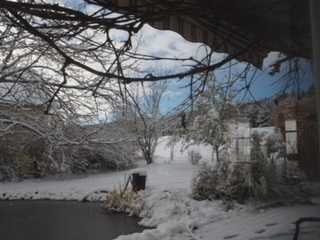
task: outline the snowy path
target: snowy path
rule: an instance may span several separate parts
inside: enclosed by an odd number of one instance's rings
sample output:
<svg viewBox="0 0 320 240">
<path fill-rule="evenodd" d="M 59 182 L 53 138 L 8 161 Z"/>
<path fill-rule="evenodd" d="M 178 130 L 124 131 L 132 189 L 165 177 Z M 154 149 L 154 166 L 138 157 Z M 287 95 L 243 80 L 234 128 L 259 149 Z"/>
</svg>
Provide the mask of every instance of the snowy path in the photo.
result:
<svg viewBox="0 0 320 240">
<path fill-rule="evenodd" d="M 111 190 L 115 187 L 125 183 L 125 177 L 129 175 L 132 170 L 128 171 L 125 171 L 93 175 L 61 180 L 43 180 L 39 179 L 27 180 L 16 183 L 0 183 L 0 199 L 44 199 L 67 200 L 81 200 L 89 194 L 99 190 Z M 156 163 L 151 165 L 142 167 L 137 169 L 147 171 L 147 188 L 156 189 L 160 191 L 168 188 L 173 189 L 181 189 L 190 190 L 190 182 L 195 168 L 189 164 L 178 163 L 164 164 L 158 164 Z M 100 200 L 102 196 L 93 194 L 90 200 Z"/>
</svg>

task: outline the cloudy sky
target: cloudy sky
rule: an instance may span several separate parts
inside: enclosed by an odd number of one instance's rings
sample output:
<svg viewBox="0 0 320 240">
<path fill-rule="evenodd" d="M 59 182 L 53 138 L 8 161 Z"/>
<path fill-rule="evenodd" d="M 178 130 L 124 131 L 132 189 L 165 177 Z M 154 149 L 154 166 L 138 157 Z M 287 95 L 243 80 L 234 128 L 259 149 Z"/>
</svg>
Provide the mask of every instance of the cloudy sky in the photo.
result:
<svg viewBox="0 0 320 240">
<path fill-rule="evenodd" d="M 146 24 L 139 33 L 135 36 L 133 41 L 136 43 L 138 52 L 159 57 L 175 57 L 180 58 L 193 57 L 200 60 L 205 54 L 205 47 L 200 43 L 193 43 L 186 40 L 183 37 L 176 33 L 171 31 L 160 31 Z M 269 73 L 270 69 L 270 65 L 274 60 L 284 58 L 277 53 L 270 53 L 268 57 L 264 60 L 263 69 L 256 70 L 253 66 L 247 77 L 250 79 L 254 74 L 254 80 L 252 84 L 251 89 L 255 99 L 259 99 L 272 96 L 274 94 L 284 87 L 283 82 L 277 82 L 277 80 L 283 76 L 287 72 L 289 65 L 284 63 L 281 67 L 281 72 L 272 76 Z M 184 100 L 188 95 L 190 89 L 183 89 L 182 86 L 186 84 L 187 78 L 186 81 L 170 81 L 169 89 L 163 102 L 162 103 L 162 109 L 164 112 L 168 111 Z M 145 65 L 139 66 L 143 69 L 158 74 L 164 72 L 170 72 L 175 71 L 180 68 L 172 62 L 162 61 L 164 62 L 150 63 L 142 63 Z M 310 64 L 304 60 L 300 60 L 301 71 L 300 76 L 302 80 L 301 87 L 306 88 L 311 85 L 311 71 Z M 81 4 L 81 0 L 64 0 L 65 4 L 74 8 L 85 10 L 85 5 Z M 112 34 L 114 39 L 121 41 L 127 39 L 127 34 L 124 32 L 114 31 Z M 226 70 L 219 70 L 214 73 L 218 79 L 224 79 L 227 73 Z M 251 95 L 241 95 L 237 100 L 248 101 L 253 100 Z M 237 63 L 234 71 L 240 71 L 245 67 L 246 63 Z M 215 59 L 221 57 L 221 54 L 216 53 Z M 240 82 L 238 87 L 241 88 L 241 84 L 245 84 Z"/>
</svg>

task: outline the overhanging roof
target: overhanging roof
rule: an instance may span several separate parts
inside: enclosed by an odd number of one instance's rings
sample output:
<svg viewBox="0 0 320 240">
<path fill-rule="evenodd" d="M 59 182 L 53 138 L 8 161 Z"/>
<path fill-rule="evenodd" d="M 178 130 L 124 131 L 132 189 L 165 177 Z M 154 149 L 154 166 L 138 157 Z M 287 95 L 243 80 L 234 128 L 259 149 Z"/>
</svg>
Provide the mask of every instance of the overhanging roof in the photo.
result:
<svg viewBox="0 0 320 240">
<path fill-rule="evenodd" d="M 112 5 L 116 11 L 137 15 L 155 28 L 172 30 L 180 34 L 188 40 L 196 42 L 202 42 L 208 45 L 217 52 L 224 52 L 234 55 L 238 55 L 238 60 L 246 61 L 251 63 L 256 66 L 261 66 L 263 60 L 269 51 L 279 51 L 291 57 L 300 57 L 311 58 L 311 42 L 309 18 L 309 5 L 307 0 L 197 0 L 113 0 Z M 239 55 L 240 49 L 248 49 L 244 53 Z"/>
</svg>

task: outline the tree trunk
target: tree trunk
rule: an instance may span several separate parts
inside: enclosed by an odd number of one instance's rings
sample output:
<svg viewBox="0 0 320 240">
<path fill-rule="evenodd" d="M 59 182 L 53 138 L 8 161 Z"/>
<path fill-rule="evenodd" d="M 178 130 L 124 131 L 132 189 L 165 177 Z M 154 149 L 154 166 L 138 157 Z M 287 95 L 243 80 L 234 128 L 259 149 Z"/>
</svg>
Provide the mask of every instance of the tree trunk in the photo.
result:
<svg viewBox="0 0 320 240">
<path fill-rule="evenodd" d="M 215 159 L 216 160 L 216 164 L 219 164 L 220 163 L 219 148 L 220 147 L 215 147 L 213 144 L 212 149 L 212 161 L 213 163 Z"/>
<path fill-rule="evenodd" d="M 219 148 L 217 147 L 216 146 L 215 151 L 217 164 L 220 164 L 220 159 L 219 152 Z"/>
<path fill-rule="evenodd" d="M 146 161 L 146 162 L 148 165 L 152 163 L 153 163 L 153 154 L 150 152 L 152 151 L 146 150 L 144 152 L 144 157 Z"/>
<path fill-rule="evenodd" d="M 215 159 L 214 160 L 215 156 L 215 150 L 213 144 L 212 146 L 211 159 L 212 163 L 213 163 Z"/>
</svg>

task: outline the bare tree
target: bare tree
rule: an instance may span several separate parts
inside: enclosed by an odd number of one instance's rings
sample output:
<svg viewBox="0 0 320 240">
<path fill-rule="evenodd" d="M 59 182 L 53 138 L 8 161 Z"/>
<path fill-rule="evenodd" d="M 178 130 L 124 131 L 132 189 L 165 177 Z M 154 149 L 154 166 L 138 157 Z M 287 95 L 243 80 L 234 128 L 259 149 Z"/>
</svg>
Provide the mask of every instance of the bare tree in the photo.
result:
<svg viewBox="0 0 320 240">
<path fill-rule="evenodd" d="M 194 76 L 195 81 L 202 82 L 205 86 L 205 75 L 244 55 L 253 50 L 265 52 L 260 39 L 252 38 L 248 35 L 244 36 L 228 25 L 223 24 L 223 21 L 213 17 L 213 26 L 208 27 L 215 33 L 214 25 L 222 24 L 223 31 L 217 31 L 223 34 L 222 43 L 215 43 L 223 47 L 230 36 L 237 39 L 236 43 L 245 42 L 229 55 L 217 60 L 211 58 L 214 48 L 203 59 L 185 58 L 164 58 L 140 54 L 135 51 L 133 40 L 134 36 L 146 22 L 152 22 L 161 19 L 184 15 L 201 21 L 204 17 L 209 17 L 211 12 L 206 9 L 195 1 L 176 1 L 165 2 L 157 0 L 151 1 L 139 1 L 135 4 L 128 4 L 132 1 L 126 1 L 123 7 L 119 1 L 99 0 L 83 0 L 83 8 L 77 9 L 59 4 L 60 1 L 30 0 L 13 1 L 3 0 L 0 7 L 0 16 L 2 27 L 11 27 L 11 32 L 3 36 L 1 40 L 9 40 L 11 35 L 19 32 L 25 49 L 33 50 L 33 61 L 39 58 L 41 65 L 33 66 L 32 61 L 23 62 L 19 65 L 24 69 L 28 69 L 32 66 L 32 72 L 37 71 L 32 75 L 37 75 L 47 71 L 52 72 L 49 77 L 39 79 L 39 76 L 35 80 L 21 71 L 20 84 L 41 84 L 49 95 L 46 104 L 49 113 L 53 102 L 61 102 L 61 95 L 65 92 L 75 89 L 84 91 L 88 94 L 110 98 L 110 91 L 114 90 L 114 86 L 135 82 L 156 81 L 171 79 L 188 79 Z M 126 65 L 131 64 L 132 59 L 143 61 L 155 61 L 160 63 L 162 60 L 179 62 L 186 67 L 169 74 L 142 74 L 133 76 L 130 71 L 126 71 Z M 123 31 L 128 35 L 125 41 L 116 41 L 112 35 L 112 30 Z M 16 83 L 17 78 L 2 78 L 2 83 Z M 131 58 L 130 62 L 124 61 L 125 57 Z M 44 64 L 44 58 L 48 61 Z"/>
<path fill-rule="evenodd" d="M 143 104 L 141 109 L 138 106 L 139 116 L 143 124 L 142 131 L 139 135 L 138 139 L 138 143 L 143 153 L 145 159 L 148 164 L 152 163 L 156 146 L 157 146 L 159 137 L 161 136 L 162 120 L 161 112 L 160 106 L 161 100 L 167 88 L 167 82 L 159 82 L 150 86 L 149 94 L 144 91 Z"/>
<path fill-rule="evenodd" d="M 51 81 L 51 97 L 47 104 L 49 111 L 53 101 L 59 98 L 60 91 L 67 88 L 84 88 L 96 95 L 99 88 L 103 87 L 107 84 L 116 85 L 120 83 L 128 84 L 132 82 L 155 81 L 170 79 L 183 78 L 215 70 L 248 50 L 240 49 L 238 53 L 215 62 L 208 62 L 191 58 L 180 59 L 176 58 L 164 58 L 139 54 L 132 50 L 132 36 L 140 30 L 146 20 L 151 20 L 157 15 L 149 14 L 141 17 L 127 13 L 115 13 L 118 9 L 106 1 L 86 0 L 85 2 L 95 10 L 82 11 L 55 4 L 51 4 L 46 1 L 25 1 L 17 2 L 5 0 L 1 5 L 1 21 L 4 25 L 12 27 L 14 31 L 21 31 L 24 35 L 24 43 L 26 48 L 37 50 L 41 46 L 42 51 L 35 51 L 35 57 L 49 56 L 50 62 L 44 69 L 57 73 L 57 77 L 53 84 Z M 124 70 L 123 55 L 141 61 L 177 61 L 190 66 L 187 70 L 182 70 L 173 74 L 154 75 L 150 74 L 134 77 Z M 127 32 L 128 36 L 127 40 L 121 43 L 114 41 L 110 30 L 119 30 Z M 87 85 L 70 85 L 76 78 L 79 83 L 79 76 L 85 76 Z M 7 82 L 15 82 L 15 79 L 6 79 Z M 31 63 L 24 63 L 25 67 L 29 67 Z M 183 9 L 177 8 L 175 14 Z M 193 5 L 187 8 L 189 9 L 197 7 Z M 42 83 L 48 85 L 48 80 Z M 132 9 L 132 13 L 136 12 Z"/>
<path fill-rule="evenodd" d="M 83 119 L 94 119 L 102 113 L 107 112 L 111 105 L 122 101 L 122 106 L 126 106 L 133 99 L 129 96 L 132 83 L 154 82 L 168 80 L 187 80 L 186 87 L 190 87 L 190 97 L 185 105 L 192 104 L 205 91 L 208 81 L 208 76 L 214 71 L 224 66 L 259 45 L 259 41 L 251 41 L 238 49 L 235 53 L 217 59 L 213 58 L 214 50 L 208 50 L 203 59 L 149 56 L 139 53 L 133 41 L 135 35 L 147 21 L 157 20 L 157 18 L 182 14 L 192 15 L 198 8 L 197 4 L 191 3 L 174 3 L 170 11 L 157 7 L 155 11 L 142 11 L 146 8 L 151 9 L 159 5 L 160 1 L 155 1 L 151 3 L 142 1 L 138 7 L 119 8 L 107 0 L 83 0 L 91 8 L 77 9 L 43 0 L 23 0 L 19 1 L 3 0 L 0 7 L 0 100 L 21 108 L 27 104 L 40 106 L 44 113 L 48 115 L 54 115 L 54 124 L 44 127 L 36 121 L 32 123 L 21 119 L 7 118 L 0 119 L 6 126 L 2 129 L 4 133 L 18 125 L 23 127 L 43 138 L 47 138 L 52 146 L 79 145 L 94 141 L 91 134 L 83 134 L 83 136 L 67 136 L 64 131 L 64 127 L 54 127 L 59 125 L 66 126 L 83 124 Z M 144 131 L 140 132 L 140 142 L 151 146 L 146 151 L 146 159 L 152 159 L 154 134 L 149 134 L 158 125 L 149 120 L 160 114 L 152 110 L 146 111 L 147 107 L 137 103 L 140 107 L 137 115 L 142 123 Z M 153 61 L 156 65 L 164 62 L 179 63 L 182 67 L 171 73 L 147 73 L 143 71 L 133 74 L 136 61 L 143 62 Z M 112 36 L 112 31 L 121 31 L 126 33 L 127 37 L 124 41 L 119 41 Z M 236 80 L 246 78 L 246 74 L 240 73 L 239 78 L 227 83 L 230 89 Z M 123 138 L 119 136 L 115 139 L 110 139 L 105 142 L 122 142 Z M 244 91 L 249 88 L 251 82 L 247 82 Z M 244 72 L 249 71 L 246 67 Z"/>
<path fill-rule="evenodd" d="M 161 113 L 160 104 L 165 92 L 167 89 L 167 82 L 165 81 L 149 84 L 146 86 L 143 85 L 127 91 L 129 100 L 126 106 L 116 107 L 118 109 L 122 109 L 122 112 L 118 114 L 117 122 L 125 121 L 128 132 L 130 132 L 135 139 L 138 146 L 147 164 L 151 164 L 153 161 L 154 152 L 163 128 L 163 123 L 164 117 Z"/>
</svg>

